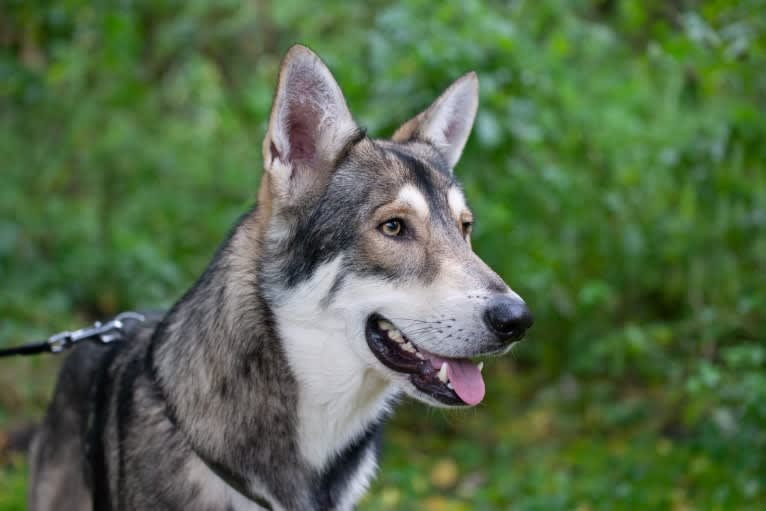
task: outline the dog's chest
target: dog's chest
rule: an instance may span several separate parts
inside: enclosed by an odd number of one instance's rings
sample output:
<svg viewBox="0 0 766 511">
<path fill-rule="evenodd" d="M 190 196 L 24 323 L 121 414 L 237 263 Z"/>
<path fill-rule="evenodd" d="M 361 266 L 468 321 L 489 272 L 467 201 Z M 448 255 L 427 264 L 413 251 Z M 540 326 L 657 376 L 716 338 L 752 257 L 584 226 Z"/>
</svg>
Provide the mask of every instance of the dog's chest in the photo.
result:
<svg viewBox="0 0 766 511">
<path fill-rule="evenodd" d="M 334 460 L 318 478 L 316 487 L 310 499 L 316 511 L 351 511 L 364 493 L 377 467 L 377 456 L 380 427 L 376 426 L 349 446 L 343 453 Z M 251 488 L 255 494 L 269 502 L 269 507 L 264 507 L 246 497 L 230 486 L 197 457 L 189 460 L 186 466 L 186 476 L 197 492 L 196 505 L 195 509 L 230 511 L 286 511 L 264 486 L 255 481 L 251 481 Z"/>
<path fill-rule="evenodd" d="M 274 309 L 280 339 L 292 373 L 297 382 L 299 398 L 296 404 L 298 444 L 302 455 L 311 467 L 320 471 L 382 416 L 397 390 L 355 352 L 355 344 L 363 342 L 364 334 L 359 328 L 363 314 L 348 313 L 354 310 L 353 304 L 337 303 L 327 306 L 325 301 L 342 272 L 342 257 L 322 265 L 310 279 L 290 291 Z"/>
<path fill-rule="evenodd" d="M 230 511 L 262 511 L 267 509 L 247 498 L 229 485 L 215 473 L 202 461 L 195 457 L 190 459 L 186 467 L 188 482 L 192 483 L 199 491 L 198 496 L 199 509 Z M 264 489 L 260 488 L 261 494 L 265 496 L 269 494 Z M 277 507 L 272 511 L 278 511 Z"/>
</svg>

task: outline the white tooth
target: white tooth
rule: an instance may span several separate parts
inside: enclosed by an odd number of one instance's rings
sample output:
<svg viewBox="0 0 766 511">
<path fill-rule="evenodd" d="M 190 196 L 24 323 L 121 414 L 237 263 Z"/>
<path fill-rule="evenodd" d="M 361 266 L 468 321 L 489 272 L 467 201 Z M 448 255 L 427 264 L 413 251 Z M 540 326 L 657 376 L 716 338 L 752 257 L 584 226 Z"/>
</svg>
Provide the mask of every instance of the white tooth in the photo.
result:
<svg viewBox="0 0 766 511">
<path fill-rule="evenodd" d="M 448 378 L 447 369 L 448 365 L 447 362 L 443 362 L 439 371 L 438 375 L 438 379 L 444 383 L 448 383 L 449 379 Z"/>
<path fill-rule="evenodd" d="M 400 347 L 404 350 L 411 353 L 416 353 L 416 349 L 415 348 L 410 342 L 407 342 L 403 344 L 402 343 Z"/>
<path fill-rule="evenodd" d="M 477 365 L 478 368 L 480 372 L 483 371 L 484 366 L 484 362 L 482 361 L 480 361 Z"/>
<path fill-rule="evenodd" d="M 378 327 L 383 330 L 386 331 L 392 330 L 394 329 L 393 325 L 389 322 L 385 320 L 379 320 L 378 323 Z"/>
<path fill-rule="evenodd" d="M 416 352 L 415 354 L 420 360 L 424 360 L 425 358 L 420 352 Z"/>
<path fill-rule="evenodd" d="M 388 331 L 388 336 L 393 340 L 398 343 L 403 343 L 404 341 L 402 334 L 397 330 L 393 329 L 395 330 L 392 330 Z"/>
<path fill-rule="evenodd" d="M 452 384 L 448 382 L 447 385 L 448 388 L 452 390 L 454 390 L 454 388 Z"/>
</svg>

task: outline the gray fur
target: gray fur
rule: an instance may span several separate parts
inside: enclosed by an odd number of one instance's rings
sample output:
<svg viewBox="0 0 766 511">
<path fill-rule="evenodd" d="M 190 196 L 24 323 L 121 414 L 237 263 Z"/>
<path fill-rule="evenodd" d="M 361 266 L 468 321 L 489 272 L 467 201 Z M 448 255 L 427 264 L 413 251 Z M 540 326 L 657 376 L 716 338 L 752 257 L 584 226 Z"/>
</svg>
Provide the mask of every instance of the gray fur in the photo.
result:
<svg viewBox="0 0 766 511">
<path fill-rule="evenodd" d="M 328 310 L 351 277 L 428 286 L 442 277 L 445 266 L 454 269 L 447 280 L 460 289 L 480 289 L 487 295 L 466 297 L 466 303 L 510 290 L 471 250 L 469 236 L 448 204 L 448 192 L 457 186 L 451 168 L 465 143 L 475 111 L 476 76 L 467 74 L 452 87 L 460 96 L 442 96 L 431 108 L 402 126 L 392 141 L 372 140 L 354 126 L 339 89 L 319 59 L 305 48 L 291 48 L 282 69 L 270 127 L 264 145 L 265 169 L 258 205 L 242 217 L 196 284 L 167 312 L 134 329 L 126 341 L 113 346 L 81 345 L 74 349 L 63 366 L 53 400 L 31 451 L 30 510 L 37 511 L 60 509 L 135 510 L 219 510 L 262 509 L 306 511 L 351 510 L 375 464 L 386 406 L 372 407 L 352 435 L 338 436 L 339 450 L 310 462 L 299 430 L 315 417 L 305 418 L 299 403 L 306 390 L 285 348 L 312 339 L 286 340 L 281 330 L 292 318 L 275 319 L 275 309 L 298 295 L 296 290 L 330 261 L 343 261 L 326 292 L 315 300 L 314 310 Z M 413 221 L 411 243 L 388 240 L 377 230 L 399 189 L 410 185 L 428 201 L 429 218 Z M 445 335 L 444 346 L 464 356 L 500 351 L 508 347 L 479 326 L 483 337 Z M 441 103 L 470 118 L 451 119 L 438 110 Z M 370 380 L 375 385 L 394 385 L 379 373 Z M 376 393 L 384 401 L 398 392 L 384 389 Z M 455 145 L 445 150 L 429 138 Z M 449 328 L 456 319 L 440 318 Z M 320 97 L 304 98 L 317 90 Z"/>
</svg>

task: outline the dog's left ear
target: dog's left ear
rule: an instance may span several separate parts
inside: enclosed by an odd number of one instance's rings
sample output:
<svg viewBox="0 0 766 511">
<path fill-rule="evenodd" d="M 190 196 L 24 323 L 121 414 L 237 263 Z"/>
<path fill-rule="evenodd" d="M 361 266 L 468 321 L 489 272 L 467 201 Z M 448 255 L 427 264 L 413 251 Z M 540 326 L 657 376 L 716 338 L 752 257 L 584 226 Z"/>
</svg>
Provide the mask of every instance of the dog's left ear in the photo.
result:
<svg viewBox="0 0 766 511">
<path fill-rule="evenodd" d="M 473 125 L 478 105 L 479 90 L 478 83 L 478 78 L 475 72 L 470 72 L 458 79 L 427 109 L 401 126 L 395 133 L 392 138 L 395 142 L 404 142 L 412 140 L 423 140 L 431 143 L 444 155 L 451 169 L 458 162 Z"/>
<path fill-rule="evenodd" d="M 304 46 L 294 45 L 288 52 L 282 63 L 268 129 L 263 145 L 264 169 L 269 175 L 274 186 L 272 190 L 284 204 L 293 203 L 319 184 L 325 182 L 337 157 L 347 144 L 359 131 L 348 109 L 342 92 L 329 70 L 316 54 Z"/>
</svg>

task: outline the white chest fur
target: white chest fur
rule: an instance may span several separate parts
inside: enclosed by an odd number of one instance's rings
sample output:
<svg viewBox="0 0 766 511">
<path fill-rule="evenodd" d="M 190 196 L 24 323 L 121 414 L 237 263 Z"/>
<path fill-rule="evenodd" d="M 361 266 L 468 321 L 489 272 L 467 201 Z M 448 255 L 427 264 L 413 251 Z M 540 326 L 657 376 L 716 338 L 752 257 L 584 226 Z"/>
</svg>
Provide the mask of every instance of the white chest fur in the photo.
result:
<svg viewBox="0 0 766 511">
<path fill-rule="evenodd" d="M 342 261 L 340 257 L 319 268 L 312 278 L 289 291 L 289 295 L 274 310 L 280 335 L 288 361 L 298 382 L 299 390 L 298 417 L 299 442 L 302 454 L 313 467 L 321 470 L 327 463 L 383 413 L 396 390 L 390 383 L 368 365 L 355 351 L 359 349 L 359 341 L 364 335 L 364 311 L 354 310 L 354 304 L 333 302 L 325 305 L 324 300 L 336 280 Z"/>
</svg>

